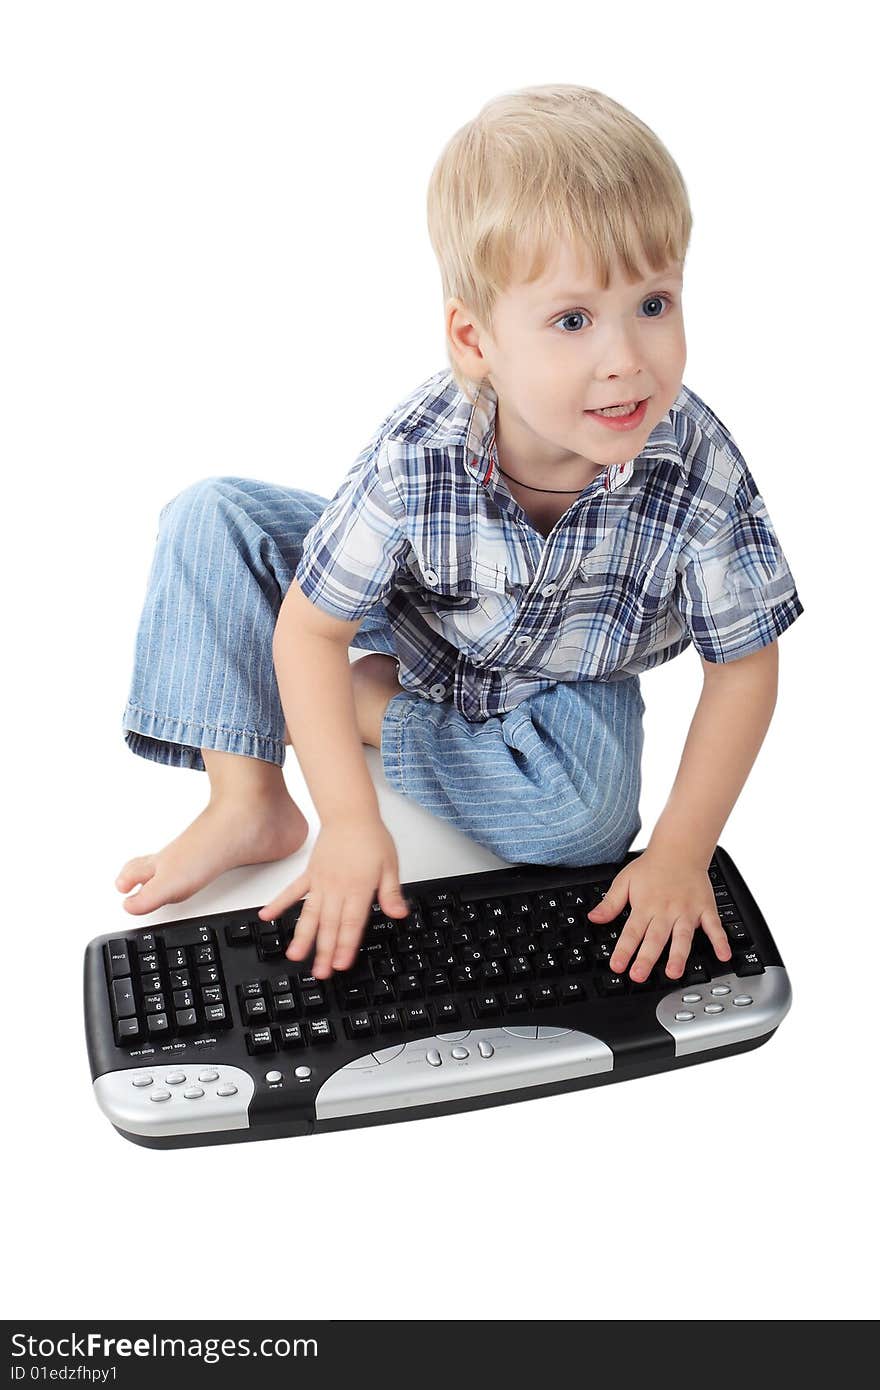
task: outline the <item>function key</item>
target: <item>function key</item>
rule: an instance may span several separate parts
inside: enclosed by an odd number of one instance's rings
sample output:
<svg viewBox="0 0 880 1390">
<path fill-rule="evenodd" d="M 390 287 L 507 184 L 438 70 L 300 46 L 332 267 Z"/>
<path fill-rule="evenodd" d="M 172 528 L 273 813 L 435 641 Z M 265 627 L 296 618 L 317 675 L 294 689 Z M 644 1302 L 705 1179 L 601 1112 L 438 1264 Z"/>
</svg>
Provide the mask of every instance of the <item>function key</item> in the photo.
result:
<svg viewBox="0 0 880 1390">
<path fill-rule="evenodd" d="M 736 958 L 735 973 L 741 977 L 764 973 L 764 967 L 755 950 L 740 953 Z"/>
<path fill-rule="evenodd" d="M 428 1027 L 430 1023 L 427 1007 L 423 1005 L 406 1006 L 403 1011 L 405 1022 L 405 1026 L 409 1029 L 420 1029 Z"/>
<path fill-rule="evenodd" d="M 378 1015 L 380 1032 L 400 1031 L 401 1027 L 400 1018 L 397 1009 L 385 1007 L 379 1010 Z"/>
<path fill-rule="evenodd" d="M 344 1024 L 346 1032 L 350 1038 L 354 1039 L 373 1035 L 372 1021 L 369 1013 L 363 1012 L 344 1018 Z"/>
<path fill-rule="evenodd" d="M 435 1021 L 442 1024 L 446 1024 L 458 1021 L 460 1018 L 460 1012 L 459 1007 L 456 1001 L 452 999 L 436 1001 L 431 1005 Z"/>
<path fill-rule="evenodd" d="M 126 939 L 113 939 L 107 945 L 107 954 L 111 978 L 122 978 L 130 976 L 130 971 L 128 944 Z"/>
</svg>

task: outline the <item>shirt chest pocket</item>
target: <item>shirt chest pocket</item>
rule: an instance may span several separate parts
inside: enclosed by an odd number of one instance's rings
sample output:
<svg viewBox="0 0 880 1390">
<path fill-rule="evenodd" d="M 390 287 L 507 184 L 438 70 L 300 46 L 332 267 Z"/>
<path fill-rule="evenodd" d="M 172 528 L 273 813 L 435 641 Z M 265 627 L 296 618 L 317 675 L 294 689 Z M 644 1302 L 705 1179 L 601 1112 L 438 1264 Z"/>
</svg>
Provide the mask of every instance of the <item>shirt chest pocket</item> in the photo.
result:
<svg viewBox="0 0 880 1390">
<path fill-rule="evenodd" d="M 667 549 L 641 566 L 625 563 L 612 552 L 595 552 L 580 562 L 568 591 L 570 602 L 581 609 L 608 615 L 609 620 L 619 623 L 634 636 L 645 629 L 653 633 L 667 618 L 673 599 L 677 576 L 674 561 Z"/>
<path fill-rule="evenodd" d="M 506 563 L 485 563 L 467 554 L 450 563 L 448 559 L 426 553 L 411 557 L 409 568 L 417 582 L 416 600 L 428 624 L 466 654 L 477 660 L 484 659 L 497 644 L 515 616 L 520 589 L 511 583 Z"/>
</svg>

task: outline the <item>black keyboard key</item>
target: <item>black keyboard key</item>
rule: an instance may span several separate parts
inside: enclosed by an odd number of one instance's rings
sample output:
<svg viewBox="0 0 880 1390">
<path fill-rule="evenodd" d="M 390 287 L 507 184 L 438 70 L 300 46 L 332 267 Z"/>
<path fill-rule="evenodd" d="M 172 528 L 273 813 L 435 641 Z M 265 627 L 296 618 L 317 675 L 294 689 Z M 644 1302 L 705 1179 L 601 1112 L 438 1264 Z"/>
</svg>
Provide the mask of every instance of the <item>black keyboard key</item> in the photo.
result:
<svg viewBox="0 0 880 1390">
<path fill-rule="evenodd" d="M 710 973 L 702 959 L 696 958 L 690 960 L 687 965 L 684 974 L 676 984 L 682 984 L 686 985 L 708 983 L 710 979 Z"/>
<path fill-rule="evenodd" d="M 735 971 L 738 977 L 755 975 L 764 973 L 764 967 L 758 955 L 753 949 L 735 956 Z"/>
<path fill-rule="evenodd" d="M 444 993 L 448 993 L 450 988 L 449 979 L 447 973 L 443 970 L 434 970 L 428 972 L 425 981 L 426 992 L 431 994 Z"/>
<path fill-rule="evenodd" d="M 397 995 L 400 1000 L 411 998 L 420 997 L 423 992 L 419 974 L 406 974 L 398 977 L 397 982 Z"/>
<path fill-rule="evenodd" d="M 188 1008 L 175 1010 L 175 1022 L 179 1030 L 190 1030 L 196 1027 L 198 1023 L 197 1014 L 195 1008 Z"/>
<path fill-rule="evenodd" d="M 372 1036 L 373 1032 L 372 1020 L 369 1013 L 363 1012 L 344 1018 L 345 1030 L 348 1036 L 353 1039 Z"/>
<path fill-rule="evenodd" d="M 140 955 L 138 959 L 139 969 L 142 974 L 155 972 L 159 970 L 159 958 L 156 952 Z"/>
<path fill-rule="evenodd" d="M 196 965 L 206 965 L 214 963 L 216 959 L 215 952 L 213 945 L 207 944 L 195 948 L 193 954 Z"/>
<path fill-rule="evenodd" d="M 530 1008 L 530 1000 L 526 990 L 522 987 L 504 991 L 503 996 L 504 1007 L 508 1011 L 513 1012 Z"/>
<path fill-rule="evenodd" d="M 382 979 L 373 983 L 370 990 L 372 1002 L 376 1005 L 389 1004 L 395 999 L 393 987 L 388 980 Z"/>
<path fill-rule="evenodd" d="M 141 953 L 147 953 L 157 950 L 157 939 L 154 930 L 139 932 L 137 940 L 137 950 Z"/>
<path fill-rule="evenodd" d="M 436 1026 L 452 1024 L 460 1020 L 460 1010 L 456 1001 L 451 999 L 433 1001 L 431 1008 Z"/>
<path fill-rule="evenodd" d="M 188 1009 L 193 1007 L 194 1003 L 194 997 L 191 989 L 181 989 L 173 992 L 173 1002 L 176 1008 L 181 1009 Z"/>
<path fill-rule="evenodd" d="M 197 980 L 200 985 L 209 985 L 219 982 L 220 978 L 220 973 L 217 966 L 208 966 L 204 967 L 199 967 L 197 971 Z"/>
<path fill-rule="evenodd" d="M 312 1011 L 323 1009 L 326 1005 L 323 989 L 319 986 L 312 989 L 303 990 L 302 995 L 303 1005 L 306 1011 Z"/>
<path fill-rule="evenodd" d="M 473 1001 L 474 1010 L 477 1016 L 481 1018 L 496 1016 L 502 1011 L 498 996 L 494 993 L 485 993 L 477 996 Z"/>
<path fill-rule="evenodd" d="M 122 979 L 112 979 L 112 999 L 114 1016 L 116 1020 L 135 1015 L 136 1011 L 134 993 L 131 978 L 127 977 Z"/>
<path fill-rule="evenodd" d="M 175 948 L 167 951 L 167 962 L 169 970 L 181 969 L 186 967 L 187 963 L 186 951 L 182 948 Z"/>
<path fill-rule="evenodd" d="M 175 970 L 170 973 L 171 985 L 172 990 L 186 989 L 191 987 L 191 979 L 189 970 Z M 146 991 L 146 985 L 143 986 Z"/>
<path fill-rule="evenodd" d="M 751 936 L 743 924 L 739 922 L 731 922 L 726 925 L 726 930 L 729 942 L 733 948 L 751 945 Z"/>
<path fill-rule="evenodd" d="M 226 930 L 226 940 L 230 946 L 238 946 L 251 944 L 252 936 L 252 930 L 250 922 L 246 922 L 235 925 L 227 925 Z"/>
<path fill-rule="evenodd" d="M 224 1004 L 208 1004 L 205 1009 L 205 1018 L 207 1024 L 215 1027 L 222 1026 L 228 1026 L 230 1021 L 227 1016 L 226 1010 Z"/>
<path fill-rule="evenodd" d="M 211 929 L 205 925 L 196 923 L 168 927 L 159 929 L 158 933 L 161 937 L 169 954 L 173 948 L 183 948 L 211 942 L 212 936 Z"/>
<path fill-rule="evenodd" d="M 561 1002 L 574 1002 L 583 999 L 584 995 L 583 985 L 576 981 L 564 981 L 559 988 Z"/>
<path fill-rule="evenodd" d="M 406 1029 L 420 1029 L 427 1028 L 430 1022 L 429 1017 L 428 1010 L 425 1005 L 411 1005 L 405 1007 L 403 1011 Z"/>
<path fill-rule="evenodd" d="M 344 985 L 340 991 L 340 1007 L 347 1012 L 363 1008 L 367 1002 L 365 989 L 361 986 L 353 985 Z"/>
<path fill-rule="evenodd" d="M 268 1018 L 268 1008 L 265 999 L 260 998 L 249 998 L 245 1000 L 244 1009 L 244 1023 L 249 1024 L 256 1022 L 262 1022 Z"/>
<path fill-rule="evenodd" d="M 140 1038 L 140 1025 L 139 1020 L 135 1017 L 129 1017 L 118 1021 L 116 1025 L 116 1040 L 118 1045 L 123 1046 L 129 1043 L 136 1041 Z"/>
<path fill-rule="evenodd" d="M 246 1033 L 246 1044 L 251 1055 L 267 1052 L 275 1050 L 275 1042 L 271 1027 L 266 1027 L 253 1030 L 253 1032 Z"/>
<path fill-rule="evenodd" d="M 144 996 L 144 1007 L 146 1014 L 163 1012 L 165 1008 L 164 992 L 159 991 Z"/>
<path fill-rule="evenodd" d="M 277 931 L 270 934 L 260 936 L 258 940 L 258 954 L 261 959 L 268 959 L 282 954 L 284 949 L 280 935 Z"/>
<path fill-rule="evenodd" d="M 379 1010 L 378 1014 L 379 1026 L 380 1032 L 384 1033 L 401 1030 L 401 1022 L 397 1009 L 385 1007 Z"/>
<path fill-rule="evenodd" d="M 531 996 L 533 1004 L 537 1006 L 545 1006 L 550 1005 L 556 1002 L 556 995 L 555 986 L 548 984 L 538 985 L 531 988 Z"/>
<path fill-rule="evenodd" d="M 262 997 L 263 992 L 262 981 L 258 980 L 252 980 L 243 983 L 240 988 L 243 999 L 256 998 Z"/>
<path fill-rule="evenodd" d="M 538 954 L 536 961 L 536 966 L 538 974 L 543 977 L 556 976 L 561 973 L 561 964 L 558 956 L 549 952 Z"/>
<path fill-rule="evenodd" d="M 479 985 L 480 981 L 478 977 L 478 967 L 471 965 L 463 965 L 454 967 L 452 974 L 454 988 L 466 988 Z"/>
<path fill-rule="evenodd" d="M 124 939 L 113 939 L 108 943 L 107 950 L 111 978 L 121 978 L 130 977 L 131 972 L 129 958 L 128 942 Z"/>
<path fill-rule="evenodd" d="M 162 977 L 157 973 L 141 976 L 141 987 L 144 993 L 154 993 L 162 990 L 163 986 Z"/>
<path fill-rule="evenodd" d="M 291 992 L 291 983 L 290 979 L 286 974 L 273 977 L 270 981 L 270 988 L 273 994 L 285 995 Z"/>
<path fill-rule="evenodd" d="M 292 993 L 288 993 L 274 996 L 273 1002 L 275 1015 L 278 1019 L 295 1017 L 298 1011 L 297 1005 L 294 997 Z"/>
<path fill-rule="evenodd" d="M 308 1020 L 306 1024 L 308 1039 L 310 1043 L 328 1043 L 333 1041 L 335 1037 L 334 1030 L 330 1021 L 326 1016 Z"/>
<path fill-rule="evenodd" d="M 627 977 L 607 970 L 602 970 L 596 975 L 595 984 L 598 993 L 603 996 L 610 996 L 624 994 L 627 990 Z"/>
<path fill-rule="evenodd" d="M 215 985 L 202 988 L 201 993 L 202 1000 L 204 1004 L 214 1004 L 223 1002 L 223 993 L 220 985 Z"/>
<path fill-rule="evenodd" d="M 279 1032 L 280 1043 L 282 1048 L 287 1050 L 299 1048 L 305 1046 L 301 1025 L 298 1023 L 286 1022 L 280 1025 Z"/>
<path fill-rule="evenodd" d="M 150 1037 L 166 1034 L 170 1032 L 170 1027 L 168 1017 L 165 1012 L 149 1014 L 146 1021 L 147 1023 L 147 1032 Z"/>
</svg>

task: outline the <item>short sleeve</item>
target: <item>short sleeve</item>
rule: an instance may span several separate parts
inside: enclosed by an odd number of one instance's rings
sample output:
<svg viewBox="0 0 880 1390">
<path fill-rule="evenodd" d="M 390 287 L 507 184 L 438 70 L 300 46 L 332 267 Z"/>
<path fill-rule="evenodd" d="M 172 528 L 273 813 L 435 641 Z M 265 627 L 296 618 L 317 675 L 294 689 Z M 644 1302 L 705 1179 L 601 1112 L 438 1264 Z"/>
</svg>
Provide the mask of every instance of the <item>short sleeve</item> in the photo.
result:
<svg viewBox="0 0 880 1390">
<path fill-rule="evenodd" d="M 682 554 L 678 584 L 680 610 L 694 645 L 704 660 L 715 663 L 729 663 L 769 645 L 804 612 L 792 575 L 764 503 L 747 467 L 730 509 L 709 538 L 685 547 Z"/>
<path fill-rule="evenodd" d="M 306 597 L 324 612 L 347 622 L 364 616 L 391 591 L 398 560 L 409 544 L 403 525 L 403 506 L 388 472 L 384 446 L 375 445 L 359 457 L 328 506 L 306 535 L 295 577 Z"/>
</svg>

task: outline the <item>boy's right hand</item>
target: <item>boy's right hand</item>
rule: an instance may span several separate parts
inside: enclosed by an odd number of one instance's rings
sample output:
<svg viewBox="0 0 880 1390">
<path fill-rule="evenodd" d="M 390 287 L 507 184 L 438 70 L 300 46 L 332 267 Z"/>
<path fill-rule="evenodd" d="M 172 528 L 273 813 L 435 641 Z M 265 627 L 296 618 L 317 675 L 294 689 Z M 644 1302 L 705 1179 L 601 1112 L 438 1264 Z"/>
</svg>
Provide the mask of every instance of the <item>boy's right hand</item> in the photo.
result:
<svg viewBox="0 0 880 1390">
<path fill-rule="evenodd" d="M 362 814 L 353 820 L 336 819 L 322 825 L 306 870 L 259 911 L 260 920 L 276 919 L 291 905 L 308 894 L 286 954 L 288 960 L 304 960 L 317 937 L 312 973 L 318 978 L 327 978 L 334 969 L 347 969 L 355 959 L 372 904 L 376 898 L 387 916 L 403 918 L 411 911 L 400 886 L 396 846 L 382 819 L 364 818 Z"/>
</svg>

